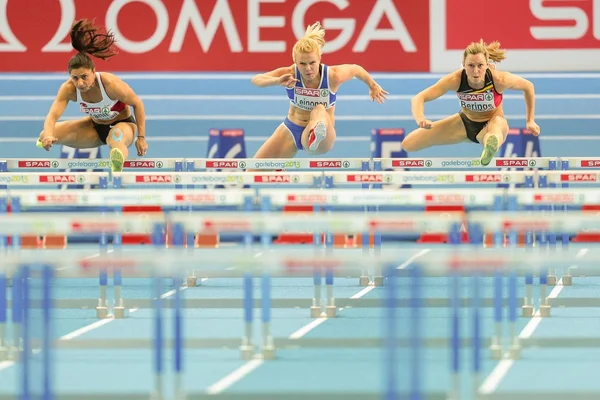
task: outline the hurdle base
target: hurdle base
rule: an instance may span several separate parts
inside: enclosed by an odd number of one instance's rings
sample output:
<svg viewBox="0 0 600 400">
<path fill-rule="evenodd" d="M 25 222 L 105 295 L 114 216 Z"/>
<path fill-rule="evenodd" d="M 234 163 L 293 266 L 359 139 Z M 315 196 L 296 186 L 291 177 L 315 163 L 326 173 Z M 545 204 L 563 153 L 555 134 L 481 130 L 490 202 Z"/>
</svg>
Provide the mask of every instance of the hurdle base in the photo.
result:
<svg viewBox="0 0 600 400">
<path fill-rule="evenodd" d="M 254 346 L 250 345 L 241 345 L 239 349 L 240 349 L 240 354 L 242 359 L 245 360 L 251 360 L 254 356 L 255 350 Z"/>
<path fill-rule="evenodd" d="M 548 275 L 547 278 L 547 285 L 550 286 L 556 286 L 557 282 L 557 276 L 555 275 Z"/>
<path fill-rule="evenodd" d="M 115 320 L 116 319 L 124 319 L 125 317 L 125 308 L 121 306 L 119 307 L 114 307 L 113 312 Z"/>
<path fill-rule="evenodd" d="M 379 287 L 384 286 L 384 277 L 382 276 L 375 276 L 373 282 L 374 282 L 374 286 Z"/>
<path fill-rule="evenodd" d="M 98 319 L 104 319 L 108 318 L 108 308 L 106 307 L 102 307 L 98 306 L 97 308 L 96 306 L 96 315 Z"/>
<path fill-rule="evenodd" d="M 522 317 L 529 318 L 533 317 L 534 311 L 533 306 L 531 305 L 523 305 L 522 308 Z"/>
<path fill-rule="evenodd" d="M 271 345 L 267 345 L 262 348 L 262 358 L 265 360 L 272 360 L 276 358 L 275 356 L 276 354 L 276 350 L 275 346 Z"/>
<path fill-rule="evenodd" d="M 503 353 L 502 346 L 495 344 L 494 344 L 489 347 L 491 359 L 495 360 L 499 360 L 503 358 Z"/>
<path fill-rule="evenodd" d="M 540 305 L 540 316 L 544 318 L 550 317 L 550 313 L 551 307 L 550 305 Z"/>
<path fill-rule="evenodd" d="M 326 306 L 325 314 L 327 318 L 335 318 L 337 315 L 337 306 Z"/>
<path fill-rule="evenodd" d="M 563 275 L 562 278 L 562 285 L 565 286 L 572 286 L 572 276 L 570 275 Z"/>
<path fill-rule="evenodd" d="M 9 360 L 9 352 L 7 347 L 0 347 L 0 362 Z"/>
<path fill-rule="evenodd" d="M 189 276 L 191 277 L 187 277 L 186 284 L 186 285 L 188 288 L 192 287 L 196 287 L 197 285 L 197 277 L 193 276 Z"/>
<path fill-rule="evenodd" d="M 364 287 L 366 287 L 370 285 L 370 280 L 368 276 L 363 276 L 359 277 L 359 286 Z"/>
<path fill-rule="evenodd" d="M 320 318 L 322 315 L 322 307 L 318 306 L 311 306 L 310 311 L 311 318 Z"/>
<path fill-rule="evenodd" d="M 513 360 L 519 360 L 521 357 L 521 346 L 517 344 L 514 344 L 510 346 L 509 351 L 509 358 Z"/>
</svg>

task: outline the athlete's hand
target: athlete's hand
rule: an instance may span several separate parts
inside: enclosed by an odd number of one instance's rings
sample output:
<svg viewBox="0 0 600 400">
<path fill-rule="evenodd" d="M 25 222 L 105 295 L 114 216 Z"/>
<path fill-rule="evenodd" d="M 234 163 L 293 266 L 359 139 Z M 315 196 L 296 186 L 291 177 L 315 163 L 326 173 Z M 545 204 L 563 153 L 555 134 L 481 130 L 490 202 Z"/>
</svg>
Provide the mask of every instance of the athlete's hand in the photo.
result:
<svg viewBox="0 0 600 400">
<path fill-rule="evenodd" d="M 528 121 L 526 124 L 526 129 L 536 136 L 538 136 L 540 133 L 540 127 L 533 121 Z"/>
<path fill-rule="evenodd" d="M 298 80 L 297 80 L 293 74 L 286 74 L 279 77 L 278 82 L 281 86 L 284 86 L 288 88 L 292 88 Z"/>
<path fill-rule="evenodd" d="M 383 90 L 379 84 L 376 83 L 369 87 L 369 94 L 373 102 L 374 101 L 375 101 L 380 104 L 384 102 L 386 99 L 386 95 L 389 94 L 387 91 Z"/>
<path fill-rule="evenodd" d="M 54 143 L 58 141 L 58 139 L 54 137 L 50 136 L 42 139 L 42 144 L 43 148 L 47 151 L 49 151 Z"/>
<path fill-rule="evenodd" d="M 418 124 L 419 127 L 425 129 L 431 129 L 433 122 L 429 120 L 421 120 L 423 121 L 419 121 Z"/>
<path fill-rule="evenodd" d="M 135 144 L 137 151 L 138 156 L 145 156 L 147 151 L 148 145 L 144 137 L 138 137 L 136 140 Z"/>
</svg>

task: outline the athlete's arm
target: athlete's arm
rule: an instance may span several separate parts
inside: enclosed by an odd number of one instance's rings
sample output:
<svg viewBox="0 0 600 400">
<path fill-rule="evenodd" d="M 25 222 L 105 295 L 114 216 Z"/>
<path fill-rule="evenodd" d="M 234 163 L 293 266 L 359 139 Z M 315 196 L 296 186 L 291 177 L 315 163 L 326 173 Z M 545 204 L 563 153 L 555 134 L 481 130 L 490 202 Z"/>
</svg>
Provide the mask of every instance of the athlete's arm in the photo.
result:
<svg viewBox="0 0 600 400">
<path fill-rule="evenodd" d="M 443 77 L 434 84 L 420 92 L 411 99 L 411 109 L 413 117 L 419 126 L 423 128 L 431 128 L 431 122 L 425 118 L 424 111 L 424 103 L 432 101 L 440 97 L 450 91 L 454 91 L 458 90 L 460 83 L 460 70 L 447 75 Z"/>
<path fill-rule="evenodd" d="M 519 90 L 523 91 L 526 107 L 526 120 L 528 124 L 534 122 L 535 108 L 535 89 L 533 83 L 528 80 L 516 75 L 503 71 L 494 71 L 493 74 L 495 86 L 498 92 L 503 92 L 508 89 Z M 537 132 L 533 133 L 539 133 L 539 127 Z"/>
<path fill-rule="evenodd" d="M 72 99 L 75 89 L 71 83 L 67 81 L 62 84 L 59 89 L 56 97 L 49 110 L 44 122 L 43 135 L 41 139 L 42 141 L 46 138 L 53 137 L 56 121 L 61 117 L 65 110 L 70 99 Z"/>
<path fill-rule="evenodd" d="M 280 85 L 284 86 L 289 87 L 293 86 L 297 81 L 295 77 L 294 71 L 294 67 L 293 66 L 289 67 L 281 67 L 266 73 L 256 75 L 252 78 L 251 83 L 259 87 L 263 87 Z"/>
<path fill-rule="evenodd" d="M 381 88 L 380 86 L 362 66 L 354 64 L 343 64 L 343 65 L 330 66 L 331 78 L 331 87 L 336 91 L 341 84 L 354 78 L 358 79 L 365 83 L 369 88 L 370 96 L 372 100 L 382 104 L 386 97 L 385 95 L 389 93 Z"/>
<path fill-rule="evenodd" d="M 145 110 L 144 105 L 141 99 L 128 84 L 115 75 L 108 73 L 102 73 L 102 78 L 107 95 L 112 99 L 119 100 L 133 108 L 137 126 L 138 133 L 138 137 L 142 138 L 146 138 L 145 123 Z"/>
</svg>

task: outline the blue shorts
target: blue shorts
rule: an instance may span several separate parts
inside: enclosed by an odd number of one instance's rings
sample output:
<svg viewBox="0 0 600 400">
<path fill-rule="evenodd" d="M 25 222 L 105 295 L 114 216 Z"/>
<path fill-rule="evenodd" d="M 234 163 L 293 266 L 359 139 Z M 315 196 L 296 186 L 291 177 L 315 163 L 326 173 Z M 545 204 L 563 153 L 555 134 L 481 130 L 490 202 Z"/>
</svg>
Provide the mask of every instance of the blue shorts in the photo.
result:
<svg viewBox="0 0 600 400">
<path fill-rule="evenodd" d="M 296 145 L 296 149 L 303 150 L 303 146 L 301 140 L 302 134 L 305 128 L 305 127 L 296 124 L 291 121 L 286 117 L 283 123 L 288 129 L 294 140 Z"/>
</svg>

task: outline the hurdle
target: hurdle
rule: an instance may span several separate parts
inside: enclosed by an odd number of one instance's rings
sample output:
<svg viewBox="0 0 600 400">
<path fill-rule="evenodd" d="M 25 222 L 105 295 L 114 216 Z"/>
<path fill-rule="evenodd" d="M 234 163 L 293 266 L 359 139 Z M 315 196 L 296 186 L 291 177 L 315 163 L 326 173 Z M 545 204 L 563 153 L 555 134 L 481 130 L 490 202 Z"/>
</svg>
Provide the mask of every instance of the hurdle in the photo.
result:
<svg viewBox="0 0 600 400">
<path fill-rule="evenodd" d="M 522 252 L 508 252 L 504 249 L 473 251 L 472 247 L 458 245 L 444 254 L 424 258 L 408 271 L 414 289 L 411 298 L 416 308 L 412 314 L 413 329 L 408 339 L 398 339 L 393 329 L 388 327 L 385 340 L 370 346 L 384 344 L 388 347 L 386 363 L 388 368 L 393 365 L 397 366 L 399 362 L 395 355 L 395 350 L 398 345 L 410 347 L 416 361 L 424 339 L 418 338 L 418 303 L 413 299 L 418 298 L 419 279 L 426 274 L 434 276 L 451 274 L 453 280 L 460 276 L 474 276 L 473 283 L 477 287 L 477 275 L 528 273 L 540 273 L 548 262 L 563 262 L 569 258 L 561 255 L 558 260 L 550 255 L 535 256 L 531 255 L 524 257 Z M 122 254 L 107 254 L 95 259 L 80 259 L 71 264 L 62 260 L 55 265 L 74 265 L 79 273 L 97 275 L 97 268 L 117 268 L 146 273 L 150 271 L 156 276 L 167 274 L 183 277 L 184 268 L 199 260 L 188 252 L 158 249 L 152 253 L 135 253 L 126 256 Z M 354 257 L 341 253 L 336 256 L 324 254 L 316 255 L 297 254 L 284 256 L 267 254 L 261 259 L 248 258 L 244 250 L 236 254 L 206 259 L 206 266 L 212 266 L 220 260 L 225 265 L 234 264 L 253 274 L 263 274 L 282 269 L 291 275 L 303 269 L 330 268 L 359 271 L 363 266 Z M 522 215 L 506 214 L 495 220 L 489 220 L 490 212 L 472 216 L 474 223 L 488 224 L 493 227 L 519 223 L 518 229 L 529 229 L 533 226 L 540 226 L 542 219 L 538 217 L 523 220 Z M 156 322 L 164 317 L 157 302 L 155 317 L 155 351 L 168 347 L 179 349 L 175 364 L 180 366 L 183 357 L 182 344 L 175 339 L 169 345 L 164 339 L 164 326 Z M 42 255 L 23 256 L 11 255 L 3 265 L 9 275 L 15 276 L 28 269 L 27 265 L 41 263 L 44 259 Z M 384 273 L 388 279 L 401 277 L 396 268 L 397 256 L 388 255 L 374 260 L 385 264 Z M 164 360 L 157 353 L 155 363 L 156 372 L 155 397 L 161 398 L 163 387 L 162 374 L 164 370 Z M 569 230 L 581 228 L 580 222 L 589 219 L 582 217 L 577 222 L 560 220 L 545 224 L 542 228 L 553 229 L 564 228 Z M 474 344 L 473 368 L 475 373 L 473 379 L 477 381 L 481 355 L 476 349 L 479 338 L 476 334 L 472 340 Z M 386 390 L 396 394 L 397 377 L 386 368 L 387 383 Z M 453 357 L 457 358 L 463 343 L 454 336 L 452 342 Z M 418 394 L 422 391 L 417 377 L 412 377 L 411 393 Z M 393 295 L 388 295 L 386 311 L 391 314 L 396 307 Z M 175 387 L 179 395 L 183 393 L 180 369 Z M 271 226 L 265 223 L 256 221 L 254 228 L 269 230 Z M 25 362 L 31 347 L 25 344 L 21 360 Z M 452 224 L 453 238 L 457 237 L 458 220 Z M 454 313 L 459 305 L 458 296 L 452 298 Z M 388 284 L 389 293 L 395 293 L 396 284 Z M 458 393 L 459 386 L 455 380 L 451 393 Z M 29 332 L 24 332 L 24 340 L 28 341 L 31 336 Z M 588 226 L 598 226 L 600 220 L 596 220 L 594 225 L 588 221 Z M 418 374 L 419 368 L 411 368 L 412 374 Z M 54 260 L 45 259 L 46 265 L 52 264 Z M 181 302 L 175 301 L 175 308 L 181 307 Z M 516 300 L 512 300 L 510 307 L 515 307 Z M 453 314 L 453 325 L 455 320 L 459 315 Z M 475 306 L 479 305 L 476 294 Z M 159 284 L 159 279 L 153 282 Z"/>
</svg>

